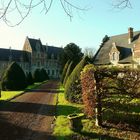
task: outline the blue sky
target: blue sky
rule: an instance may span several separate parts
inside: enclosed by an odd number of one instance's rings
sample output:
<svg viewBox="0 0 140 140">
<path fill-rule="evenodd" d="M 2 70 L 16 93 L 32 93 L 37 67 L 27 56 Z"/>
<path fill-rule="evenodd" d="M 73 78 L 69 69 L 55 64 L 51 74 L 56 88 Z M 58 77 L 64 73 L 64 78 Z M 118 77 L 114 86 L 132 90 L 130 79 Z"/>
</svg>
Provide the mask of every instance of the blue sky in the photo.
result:
<svg viewBox="0 0 140 140">
<path fill-rule="evenodd" d="M 59 2 L 60 1 L 55 1 L 49 12 L 45 15 L 43 12 L 41 13 L 40 7 L 33 9 L 29 15 L 19 26 L 13 27 L 8 27 L 4 22 L 0 21 L 0 31 L 1 35 L 0 42 L 0 48 L 9 48 L 10 46 L 14 49 L 22 49 L 26 36 L 37 39 L 40 38 L 43 44 L 53 45 L 59 47 L 63 46 L 63 47 L 67 44 L 71 42 L 75 43 L 83 49 L 87 47 L 97 49 L 99 46 L 103 37 L 107 34 L 109 36 L 128 32 L 128 27 L 133 27 L 135 31 L 140 30 L 140 20 L 139 16 L 140 12 L 139 8 L 140 2 L 139 0 L 135 0 L 135 2 L 132 2 L 132 9 L 128 9 L 120 10 L 114 9 L 111 5 L 112 0 L 79 0 L 76 4 L 82 7 L 86 6 L 90 9 L 84 12 L 80 12 L 74 11 L 74 16 L 71 22 L 69 17 L 65 14 Z M 17 17 L 13 15 L 11 17 L 12 21 L 15 21 Z M 71 0 L 72 2 L 75 0 Z"/>
</svg>

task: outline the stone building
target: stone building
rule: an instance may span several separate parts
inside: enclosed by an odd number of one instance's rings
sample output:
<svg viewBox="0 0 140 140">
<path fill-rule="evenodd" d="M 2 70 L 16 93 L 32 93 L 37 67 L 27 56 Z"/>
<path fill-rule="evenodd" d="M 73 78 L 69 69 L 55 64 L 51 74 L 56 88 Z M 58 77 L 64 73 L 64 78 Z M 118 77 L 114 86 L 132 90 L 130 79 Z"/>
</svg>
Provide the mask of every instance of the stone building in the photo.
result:
<svg viewBox="0 0 140 140">
<path fill-rule="evenodd" d="M 42 45 L 42 43 L 40 39 L 34 39 L 27 37 L 26 36 L 25 42 L 23 48 L 23 50 L 2 49 L 0 49 L 0 71 L 1 75 L 3 72 L 12 61 L 16 61 L 23 69 L 25 73 L 28 73 L 30 71 L 33 73 L 38 67 L 38 69 L 45 68 L 50 78 L 57 79 L 60 77 L 60 71 L 61 67 L 60 60 L 60 55 L 63 49 L 62 48 L 54 47 L 55 46 Z"/>
<path fill-rule="evenodd" d="M 99 48 L 96 54 L 95 55 L 94 60 L 94 64 L 100 66 L 110 66 L 127 67 L 131 67 L 136 68 L 140 66 L 140 31 L 133 31 L 133 28 L 129 27 L 131 28 L 128 28 L 128 33 L 117 35 L 109 37 L 106 35 L 103 40 L 102 43 Z"/>
</svg>

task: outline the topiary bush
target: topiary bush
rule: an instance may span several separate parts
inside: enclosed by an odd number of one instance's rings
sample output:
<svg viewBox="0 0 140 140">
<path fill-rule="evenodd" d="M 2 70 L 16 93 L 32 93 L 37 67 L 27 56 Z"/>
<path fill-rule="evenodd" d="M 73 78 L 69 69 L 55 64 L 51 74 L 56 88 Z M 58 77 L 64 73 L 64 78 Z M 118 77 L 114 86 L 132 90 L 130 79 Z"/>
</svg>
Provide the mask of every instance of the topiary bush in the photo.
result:
<svg viewBox="0 0 140 140">
<path fill-rule="evenodd" d="M 74 69 L 73 62 L 74 61 L 71 61 L 66 72 L 65 79 L 64 77 L 63 85 L 65 86 L 67 80 L 69 76 L 73 70 Z"/>
<path fill-rule="evenodd" d="M 34 83 L 35 82 L 41 82 L 40 75 L 40 70 L 38 69 L 36 69 L 33 74 Z"/>
<path fill-rule="evenodd" d="M 61 77 L 61 83 L 63 83 L 67 70 L 70 63 L 70 60 L 68 60 L 65 65 L 63 69 L 63 71 Z"/>
<path fill-rule="evenodd" d="M 27 75 L 27 81 L 28 85 L 32 85 L 34 82 L 32 75 L 32 73 L 30 71 Z"/>
<path fill-rule="evenodd" d="M 82 98 L 83 100 L 85 113 L 86 113 L 88 117 L 93 117 L 95 115 L 96 99 L 96 81 L 94 75 L 95 70 L 96 70 L 94 66 L 95 65 L 89 64 L 87 65 L 86 65 L 81 73 L 81 77 L 82 93 Z"/>
<path fill-rule="evenodd" d="M 65 91 L 64 92 L 66 100 L 70 101 L 71 102 L 76 102 L 81 103 L 82 101 L 82 90 L 80 80 L 80 74 L 85 65 L 88 63 L 89 59 L 88 57 L 84 57 L 74 69 L 67 80 L 65 87 Z"/>
<path fill-rule="evenodd" d="M 1 81 L 2 90 L 20 90 L 24 89 L 27 85 L 26 77 L 24 72 L 20 66 L 15 62 L 12 62 L 9 66 L 4 73 L 4 74 Z"/>
<path fill-rule="evenodd" d="M 40 80 L 43 81 L 50 79 L 49 78 L 49 77 L 45 69 L 43 67 L 40 71 Z"/>
</svg>

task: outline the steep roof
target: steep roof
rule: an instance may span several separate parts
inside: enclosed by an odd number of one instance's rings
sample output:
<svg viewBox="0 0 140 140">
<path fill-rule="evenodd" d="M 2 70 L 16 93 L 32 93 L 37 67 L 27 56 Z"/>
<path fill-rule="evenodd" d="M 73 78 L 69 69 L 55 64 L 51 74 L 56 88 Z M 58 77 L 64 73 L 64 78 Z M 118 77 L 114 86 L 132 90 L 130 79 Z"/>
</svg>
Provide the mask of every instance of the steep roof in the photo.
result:
<svg viewBox="0 0 140 140">
<path fill-rule="evenodd" d="M 36 47 L 37 43 L 39 43 L 41 48 L 40 47 L 41 51 L 44 51 L 42 47 L 42 44 L 40 39 L 34 39 L 27 37 L 32 49 L 32 50 L 36 51 Z"/>
<path fill-rule="evenodd" d="M 21 60 L 22 58 L 24 62 L 28 62 L 29 61 L 28 52 L 23 51 L 19 50 L 15 50 L 9 49 L 0 48 L 0 60 L 3 61 L 9 61 L 10 56 L 12 60 L 12 61 L 16 61 L 20 62 Z"/>
<path fill-rule="evenodd" d="M 131 49 L 137 41 L 140 35 L 140 31 L 136 31 L 135 33 L 134 31 L 134 36 L 132 41 L 129 45 L 128 42 L 128 33 L 118 35 L 109 37 L 109 39 L 101 45 L 97 52 L 95 56 L 94 63 L 95 64 L 110 64 L 109 53 L 110 52 L 112 47 L 112 43 L 115 42 L 116 44 L 117 49 L 120 51 L 120 58 L 119 63 L 131 63 L 132 57 Z"/>
<path fill-rule="evenodd" d="M 49 59 L 51 59 L 52 55 L 54 56 L 54 59 L 57 59 L 61 53 L 63 49 L 58 47 L 50 46 L 46 46 L 48 56 L 46 57 Z"/>
</svg>

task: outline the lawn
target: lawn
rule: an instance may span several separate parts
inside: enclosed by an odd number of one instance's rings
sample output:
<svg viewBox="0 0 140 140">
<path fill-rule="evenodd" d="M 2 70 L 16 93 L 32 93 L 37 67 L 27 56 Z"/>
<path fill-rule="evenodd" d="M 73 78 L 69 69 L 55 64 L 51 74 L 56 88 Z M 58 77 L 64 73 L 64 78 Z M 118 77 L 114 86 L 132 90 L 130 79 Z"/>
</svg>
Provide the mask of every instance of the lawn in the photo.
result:
<svg viewBox="0 0 140 140">
<path fill-rule="evenodd" d="M 24 91 L 24 90 L 20 91 L 1 91 L 1 96 L 0 100 L 9 100 L 25 92 Z M 34 83 L 33 85 L 29 85 L 25 90 L 25 91 L 28 90 L 38 87 L 41 83 L 42 82 L 37 82 L 39 83 Z"/>
<path fill-rule="evenodd" d="M 69 125 L 69 121 L 67 117 L 67 115 L 71 114 L 72 113 L 77 113 L 82 112 L 83 108 L 83 106 L 78 104 L 73 104 L 66 101 L 64 97 L 63 89 L 61 86 L 61 93 L 58 94 L 58 98 L 57 115 L 54 131 L 54 135 L 56 136 L 57 140 L 139 140 L 140 138 L 140 99 L 126 100 L 126 97 L 121 97 L 121 102 L 118 101 L 120 101 L 116 95 L 116 97 L 112 96 L 111 105 L 111 107 L 104 112 L 103 117 L 103 122 L 104 126 L 103 127 L 99 127 L 95 126 L 95 120 L 86 118 L 82 119 L 83 127 L 82 131 L 78 133 L 71 130 L 70 131 Z M 105 109 L 106 105 L 104 105 Z"/>
<path fill-rule="evenodd" d="M 69 102 L 65 100 L 63 92 L 64 90 L 62 86 L 60 88 L 61 93 L 58 94 L 58 98 L 57 111 L 57 116 L 55 124 L 54 133 L 54 134 L 57 138 L 59 140 L 70 140 L 69 136 L 75 134 L 75 131 L 74 133 L 71 129 L 70 131 L 69 125 L 69 121 L 67 117 L 69 114 L 76 113 L 80 113 L 82 108 L 82 105 L 69 103 Z"/>
</svg>

